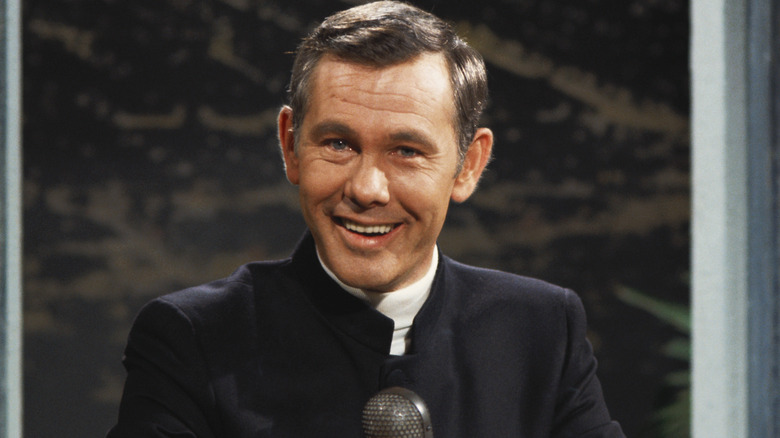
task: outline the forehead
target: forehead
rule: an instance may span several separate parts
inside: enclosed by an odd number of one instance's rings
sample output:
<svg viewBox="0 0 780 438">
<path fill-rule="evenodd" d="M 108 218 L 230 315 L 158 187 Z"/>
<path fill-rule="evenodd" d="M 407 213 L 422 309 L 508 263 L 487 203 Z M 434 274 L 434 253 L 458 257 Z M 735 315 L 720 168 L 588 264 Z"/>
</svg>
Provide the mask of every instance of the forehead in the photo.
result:
<svg viewBox="0 0 780 438">
<path fill-rule="evenodd" d="M 382 112 L 389 116 L 400 114 L 416 115 L 426 115 L 429 122 L 439 118 L 444 118 L 448 126 L 453 127 L 455 110 L 454 99 L 447 63 L 443 55 L 436 53 L 425 53 L 405 62 L 382 67 L 371 66 L 343 60 L 331 55 L 326 55 L 318 62 L 312 75 L 307 116 L 311 110 L 321 116 L 317 110 L 333 111 L 334 106 L 351 106 L 374 112 Z M 321 108 L 326 103 L 329 108 Z"/>
</svg>

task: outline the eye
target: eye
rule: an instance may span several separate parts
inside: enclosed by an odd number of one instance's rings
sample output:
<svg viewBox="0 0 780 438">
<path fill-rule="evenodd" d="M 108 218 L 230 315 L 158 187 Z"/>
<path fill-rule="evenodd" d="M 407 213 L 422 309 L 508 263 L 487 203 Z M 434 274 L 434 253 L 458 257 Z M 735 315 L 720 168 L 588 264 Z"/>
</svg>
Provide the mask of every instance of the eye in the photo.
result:
<svg viewBox="0 0 780 438">
<path fill-rule="evenodd" d="M 345 141 L 341 139 L 333 139 L 326 142 L 329 147 L 336 151 L 344 151 L 350 148 L 349 144 Z"/>
<path fill-rule="evenodd" d="M 419 155 L 419 151 L 413 148 L 409 147 L 402 147 L 398 148 L 398 155 L 405 158 L 411 158 L 415 157 Z"/>
</svg>

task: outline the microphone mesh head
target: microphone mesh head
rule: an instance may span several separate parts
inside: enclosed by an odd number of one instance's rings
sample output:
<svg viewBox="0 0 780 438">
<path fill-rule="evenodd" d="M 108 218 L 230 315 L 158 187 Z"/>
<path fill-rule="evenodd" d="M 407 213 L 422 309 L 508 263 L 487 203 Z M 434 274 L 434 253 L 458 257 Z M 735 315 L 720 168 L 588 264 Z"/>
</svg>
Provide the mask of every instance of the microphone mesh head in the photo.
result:
<svg viewBox="0 0 780 438">
<path fill-rule="evenodd" d="M 422 403 L 422 412 L 419 404 L 423 402 L 417 395 L 410 391 L 402 388 L 390 388 L 375 395 L 364 405 L 362 421 L 363 431 L 366 438 L 426 438 L 431 437 L 430 421 L 427 417 L 427 410 Z"/>
</svg>

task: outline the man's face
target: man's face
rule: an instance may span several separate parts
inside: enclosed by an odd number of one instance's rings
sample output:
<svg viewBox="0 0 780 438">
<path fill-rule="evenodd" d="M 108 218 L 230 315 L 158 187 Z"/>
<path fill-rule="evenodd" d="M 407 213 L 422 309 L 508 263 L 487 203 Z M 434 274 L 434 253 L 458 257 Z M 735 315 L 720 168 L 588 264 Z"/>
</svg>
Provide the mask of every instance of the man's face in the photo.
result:
<svg viewBox="0 0 780 438">
<path fill-rule="evenodd" d="M 313 74 L 309 106 L 299 131 L 292 134 L 290 109 L 285 107 L 280 115 L 280 136 L 289 181 L 298 185 L 302 211 L 324 263 L 346 284 L 367 290 L 390 291 L 409 285 L 423 276 L 429 267 L 436 240 L 443 225 L 450 200 L 464 201 L 474 189 L 468 169 L 457 176 L 457 137 L 453 126 L 454 110 L 453 95 L 444 58 L 437 54 L 424 54 L 406 63 L 379 69 L 343 62 L 327 55 L 320 60 Z M 295 134 L 298 142 L 297 149 L 293 147 Z"/>
</svg>

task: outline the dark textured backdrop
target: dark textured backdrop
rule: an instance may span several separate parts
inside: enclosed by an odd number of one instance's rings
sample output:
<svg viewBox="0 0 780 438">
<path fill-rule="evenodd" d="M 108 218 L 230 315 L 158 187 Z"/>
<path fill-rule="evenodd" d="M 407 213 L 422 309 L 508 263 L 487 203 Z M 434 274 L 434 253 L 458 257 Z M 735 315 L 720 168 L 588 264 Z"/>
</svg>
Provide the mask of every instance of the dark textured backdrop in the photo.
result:
<svg viewBox="0 0 780 438">
<path fill-rule="evenodd" d="M 229 274 L 238 265 L 251 260 L 286 256 L 303 229 L 294 189 L 285 182 L 273 132 L 296 41 L 322 17 L 355 1 L 215 0 L 24 0 L 25 370 L 26 437 L 100 437 L 114 420 L 124 375 L 120 362 L 126 334 L 139 307 L 151 297 Z M 621 302 L 616 292 L 627 285 L 659 298 L 685 304 L 688 296 L 689 178 L 687 42 L 689 8 L 685 0 L 515 0 L 449 1 L 426 0 L 415 3 L 455 23 L 487 60 L 493 97 L 484 121 L 496 134 L 495 160 L 474 198 L 452 210 L 440 242 L 443 250 L 461 261 L 538 277 L 576 289 L 586 302 L 603 384 L 612 412 L 631 437 L 649 436 L 653 410 L 668 400 L 663 377 L 688 365 L 665 357 L 660 348 L 678 333 L 650 315 Z"/>
</svg>

